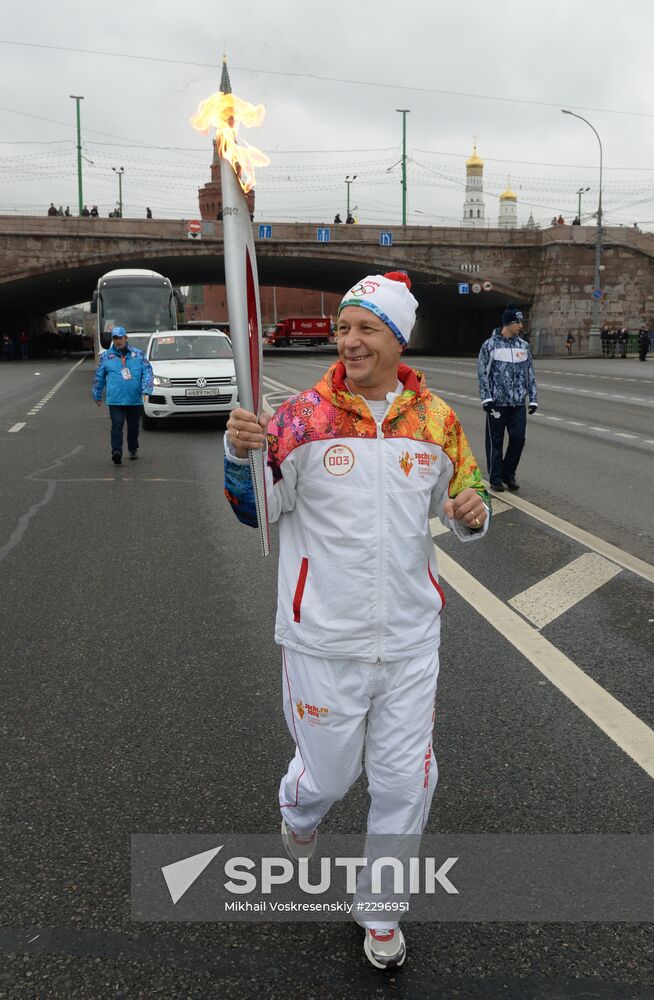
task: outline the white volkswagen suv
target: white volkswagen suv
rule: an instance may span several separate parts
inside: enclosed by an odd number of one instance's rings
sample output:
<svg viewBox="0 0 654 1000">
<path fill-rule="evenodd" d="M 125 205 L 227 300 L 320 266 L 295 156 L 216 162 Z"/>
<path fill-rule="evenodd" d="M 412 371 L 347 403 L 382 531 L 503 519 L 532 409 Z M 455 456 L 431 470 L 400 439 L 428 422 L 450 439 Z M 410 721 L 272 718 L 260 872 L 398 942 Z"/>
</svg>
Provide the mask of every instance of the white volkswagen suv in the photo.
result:
<svg viewBox="0 0 654 1000">
<path fill-rule="evenodd" d="M 238 399 L 235 370 L 230 339 L 222 332 L 161 331 L 151 337 L 147 351 L 147 356 L 152 366 L 154 375 L 154 388 L 144 405 L 143 428 L 152 428 L 158 419 L 182 416 L 228 415 L 238 404 Z"/>
</svg>

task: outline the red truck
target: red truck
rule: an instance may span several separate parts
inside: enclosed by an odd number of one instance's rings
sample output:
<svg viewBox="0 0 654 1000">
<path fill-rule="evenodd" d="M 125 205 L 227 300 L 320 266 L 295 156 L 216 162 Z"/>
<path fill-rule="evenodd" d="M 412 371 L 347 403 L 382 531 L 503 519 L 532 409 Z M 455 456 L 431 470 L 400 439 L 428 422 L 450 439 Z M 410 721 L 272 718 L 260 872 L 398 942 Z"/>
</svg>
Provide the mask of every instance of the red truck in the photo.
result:
<svg viewBox="0 0 654 1000">
<path fill-rule="evenodd" d="M 269 345 L 286 347 L 292 344 L 318 345 L 330 343 L 332 339 L 331 323 L 330 318 L 294 317 L 281 320 L 269 328 L 266 336 Z"/>
</svg>

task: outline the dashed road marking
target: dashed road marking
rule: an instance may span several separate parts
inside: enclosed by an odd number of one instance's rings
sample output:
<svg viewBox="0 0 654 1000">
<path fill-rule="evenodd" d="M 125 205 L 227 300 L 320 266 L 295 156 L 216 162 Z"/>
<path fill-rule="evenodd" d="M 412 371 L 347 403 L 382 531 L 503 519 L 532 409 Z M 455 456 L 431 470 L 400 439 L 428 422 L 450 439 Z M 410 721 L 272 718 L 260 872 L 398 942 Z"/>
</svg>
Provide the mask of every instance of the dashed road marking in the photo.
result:
<svg viewBox="0 0 654 1000">
<path fill-rule="evenodd" d="M 27 416 L 36 416 L 40 410 L 52 397 L 73 373 L 87 358 L 83 358 L 76 362 L 61 380 L 58 381 L 38 403 L 34 405 L 30 411 L 28 411 Z"/>
<path fill-rule="evenodd" d="M 585 553 L 567 565 L 510 599 L 508 603 L 536 626 L 540 630 L 622 572 L 614 563 L 595 553 Z"/>
<path fill-rule="evenodd" d="M 8 433 L 16 433 L 20 431 L 27 424 L 24 422 L 20 422 L 15 424 L 10 428 L 9 427 Z"/>
</svg>

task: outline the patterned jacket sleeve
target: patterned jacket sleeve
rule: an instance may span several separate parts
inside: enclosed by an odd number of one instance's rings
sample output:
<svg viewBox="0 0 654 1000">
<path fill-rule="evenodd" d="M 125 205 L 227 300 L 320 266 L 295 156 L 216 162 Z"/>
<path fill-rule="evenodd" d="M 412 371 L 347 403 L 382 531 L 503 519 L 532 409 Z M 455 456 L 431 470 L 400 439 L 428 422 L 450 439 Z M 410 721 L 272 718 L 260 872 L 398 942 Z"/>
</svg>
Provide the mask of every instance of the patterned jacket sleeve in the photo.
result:
<svg viewBox="0 0 654 1000">
<path fill-rule="evenodd" d="M 533 364 L 533 360 L 530 353 L 528 367 L 528 396 L 530 405 L 538 406 L 537 387 L 535 373 Z"/>
<path fill-rule="evenodd" d="M 101 359 L 95 373 L 92 389 L 92 397 L 96 400 L 101 400 L 103 390 L 105 386 L 107 375 L 102 358 Z"/>
<path fill-rule="evenodd" d="M 282 467 L 280 448 L 280 431 L 276 414 L 269 423 L 267 437 L 266 486 L 269 524 L 276 522 L 282 514 L 293 510 L 297 494 L 297 475 L 294 452 L 287 455 Z M 257 527 L 258 523 L 249 460 L 237 458 L 226 434 L 224 438 L 225 462 L 225 495 L 238 519 L 247 526 Z"/>
<path fill-rule="evenodd" d="M 490 341 L 488 340 L 483 343 L 478 356 L 478 378 L 480 398 L 483 403 L 491 401 L 493 397 L 490 389 L 489 374 L 490 350 Z"/>
</svg>

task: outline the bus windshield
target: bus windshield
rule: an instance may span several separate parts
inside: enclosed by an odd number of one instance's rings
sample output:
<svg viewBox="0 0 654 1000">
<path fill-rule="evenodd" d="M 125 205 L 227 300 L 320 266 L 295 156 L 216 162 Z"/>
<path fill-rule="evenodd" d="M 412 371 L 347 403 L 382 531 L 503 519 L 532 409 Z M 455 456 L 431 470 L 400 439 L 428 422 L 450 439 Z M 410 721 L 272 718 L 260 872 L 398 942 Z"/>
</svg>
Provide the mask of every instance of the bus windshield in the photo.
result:
<svg viewBox="0 0 654 1000">
<path fill-rule="evenodd" d="M 113 285 L 102 288 L 99 293 L 99 326 L 103 346 L 109 346 L 112 328 L 119 325 L 125 327 L 128 334 L 143 332 L 155 332 L 159 330 L 175 329 L 177 320 L 175 301 L 171 289 L 160 283 L 155 285 L 140 284 L 136 286 L 132 285 Z"/>
<path fill-rule="evenodd" d="M 232 350 L 229 342 L 224 336 L 196 336 L 176 333 L 176 335 L 165 336 L 153 339 L 149 358 L 154 361 L 213 359 L 223 359 L 232 357 Z"/>
<path fill-rule="evenodd" d="M 136 335 L 128 334 L 128 347 L 137 348 L 146 354 L 151 334 L 138 334 Z"/>
</svg>

